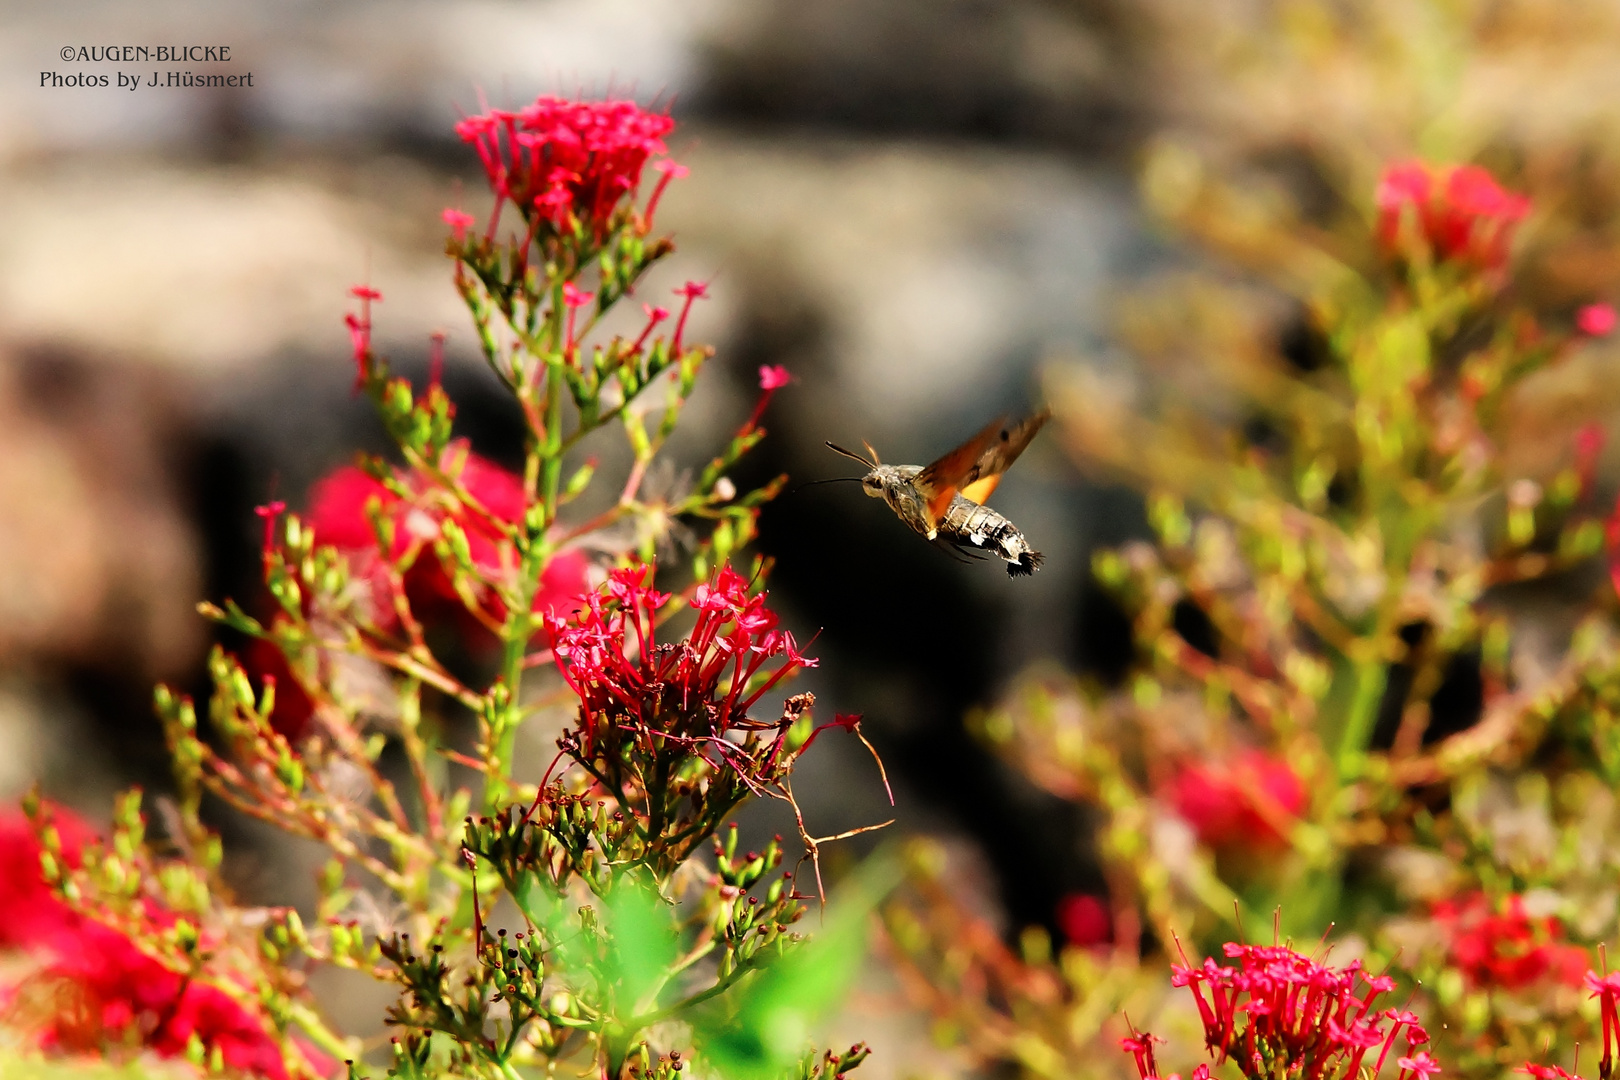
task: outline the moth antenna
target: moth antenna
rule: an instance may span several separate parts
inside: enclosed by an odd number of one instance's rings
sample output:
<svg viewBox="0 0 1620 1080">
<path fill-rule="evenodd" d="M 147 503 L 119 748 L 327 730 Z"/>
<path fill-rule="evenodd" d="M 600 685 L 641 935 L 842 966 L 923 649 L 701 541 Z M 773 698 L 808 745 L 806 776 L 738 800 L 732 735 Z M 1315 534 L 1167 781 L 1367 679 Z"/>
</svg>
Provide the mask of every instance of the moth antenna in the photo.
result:
<svg viewBox="0 0 1620 1080">
<path fill-rule="evenodd" d="M 794 494 L 805 488 L 822 484 L 837 482 L 861 482 L 864 477 L 836 477 L 813 480 L 804 482 L 794 487 L 788 494 Z"/>
<path fill-rule="evenodd" d="M 852 460 L 856 461 L 869 468 L 875 467 L 879 464 L 876 454 L 868 444 L 863 443 L 871 454 L 871 460 L 828 441 L 826 445 L 835 452 Z"/>
<path fill-rule="evenodd" d="M 866 450 L 871 460 L 871 464 L 875 467 L 880 464 L 879 458 L 877 453 L 870 443 L 863 439 L 862 444 Z"/>
</svg>

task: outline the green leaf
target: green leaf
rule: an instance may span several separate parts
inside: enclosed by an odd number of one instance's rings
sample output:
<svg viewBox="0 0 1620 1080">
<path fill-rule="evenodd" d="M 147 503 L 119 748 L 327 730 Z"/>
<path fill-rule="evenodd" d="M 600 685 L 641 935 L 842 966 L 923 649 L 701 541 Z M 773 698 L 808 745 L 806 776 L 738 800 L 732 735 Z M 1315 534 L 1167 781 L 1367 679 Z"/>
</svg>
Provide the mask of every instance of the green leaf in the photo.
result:
<svg viewBox="0 0 1620 1080">
<path fill-rule="evenodd" d="M 627 881 L 615 890 L 608 903 L 610 923 L 608 966 L 618 989 L 618 997 L 625 1014 L 642 1011 L 642 998 L 662 984 L 677 956 L 678 942 L 669 907 L 654 890 L 639 883 Z"/>
<path fill-rule="evenodd" d="M 708 1062 L 727 1080 L 765 1080 L 777 1077 L 801 1062 L 815 1027 L 843 1001 L 861 968 L 870 915 L 899 880 L 900 868 L 893 858 L 879 855 L 869 859 L 849 882 L 835 893 L 824 928 L 811 940 L 795 947 L 722 999 L 722 1006 L 696 1019 L 693 1032 Z"/>
</svg>

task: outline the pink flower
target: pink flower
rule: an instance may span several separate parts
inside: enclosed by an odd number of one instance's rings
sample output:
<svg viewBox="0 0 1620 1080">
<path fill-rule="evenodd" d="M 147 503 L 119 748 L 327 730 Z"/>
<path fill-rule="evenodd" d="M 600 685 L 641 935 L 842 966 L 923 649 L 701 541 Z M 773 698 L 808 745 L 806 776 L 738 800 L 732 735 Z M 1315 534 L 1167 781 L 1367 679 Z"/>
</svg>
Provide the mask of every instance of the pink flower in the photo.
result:
<svg viewBox="0 0 1620 1080">
<path fill-rule="evenodd" d="M 1104 945 L 1112 940 L 1113 932 L 1111 914 L 1105 902 L 1099 897 L 1083 893 L 1070 893 L 1059 901 L 1056 911 L 1056 920 L 1058 927 L 1070 944 L 1079 947 L 1090 947 Z"/>
<path fill-rule="evenodd" d="M 458 241 L 464 239 L 466 233 L 475 222 L 474 216 L 456 208 L 445 208 L 442 213 L 442 220 L 451 227 L 454 238 Z"/>
<path fill-rule="evenodd" d="M 363 388 L 370 376 L 372 355 L 371 342 L 372 325 L 369 305 L 374 301 L 382 301 L 382 294 L 369 286 L 357 285 L 350 288 L 350 293 L 360 301 L 360 313 L 346 313 L 344 320 L 350 332 L 352 353 L 357 369 L 355 388 L 356 393 Z"/>
<path fill-rule="evenodd" d="M 41 850 L 30 823 L 19 814 L 0 816 L 0 947 L 29 950 L 36 960 L 21 981 L 0 993 L 12 1012 L 34 1022 L 42 1049 L 89 1054 L 134 1041 L 164 1057 L 181 1056 L 194 1036 L 208 1053 L 218 1052 L 227 1068 L 277 1080 L 288 1076 L 278 1041 L 266 1020 L 251 1013 L 207 977 L 187 977 L 168 969 L 119 931 L 69 909 L 42 880 Z M 66 862 L 75 867 L 94 833 L 74 815 L 53 807 L 52 815 Z M 331 1065 L 316 1053 L 303 1051 L 318 1071 L 328 1071 Z M 46 1006 L 39 1016 L 29 1016 L 33 1001 Z M 155 910 L 154 921 L 163 926 L 171 916 Z"/>
<path fill-rule="evenodd" d="M 527 508 L 521 478 L 456 444 L 446 451 L 447 462 L 465 453 L 458 481 L 483 512 L 454 501 L 426 476 L 401 469 L 394 474 L 409 494 L 403 498 L 354 466 L 339 468 L 315 485 L 307 518 L 318 543 L 330 544 L 357 556 L 376 556 L 378 544 L 365 508 L 374 498 L 395 527 L 390 559 L 401 559 L 413 545 L 423 550 L 405 576 L 406 599 L 429 610 L 442 603 L 465 613 L 453 584 L 451 569 L 440 564 L 432 548 L 446 520 L 454 520 L 465 533 L 473 568 L 493 578 L 507 572 L 514 562 L 502 526 L 517 527 Z M 553 556 L 544 573 L 534 609 L 545 614 L 563 611 L 586 589 L 586 560 L 578 551 L 566 550 Z M 392 598 L 379 595 L 375 615 L 382 626 L 394 626 Z M 485 592 L 485 610 L 495 618 L 505 617 L 497 598 Z M 351 561 L 351 569 L 367 566 L 364 558 Z"/>
<path fill-rule="evenodd" d="M 760 366 L 759 375 L 760 389 L 768 391 L 772 391 L 788 385 L 791 381 L 791 377 L 785 366 Z"/>
<path fill-rule="evenodd" d="M 1168 801 L 1182 818 L 1192 825 L 1204 843 L 1215 848 L 1238 844 L 1278 847 L 1286 843 L 1285 828 L 1305 809 L 1306 793 L 1303 783 L 1286 762 L 1256 750 L 1246 750 L 1227 762 L 1189 764 L 1169 784 Z"/>
<path fill-rule="evenodd" d="M 1403 1056 L 1397 1059 L 1397 1065 L 1401 1071 L 1401 1080 L 1408 1080 L 1408 1073 L 1413 1080 L 1419 1077 L 1426 1077 L 1441 1071 L 1441 1065 L 1426 1051 L 1422 1051 L 1410 1057 Z"/>
<path fill-rule="evenodd" d="M 1123 1050 L 1132 1054 L 1139 1074 L 1142 1080 L 1154 1080 L 1158 1075 L 1158 1071 L 1153 1048 L 1155 1044 L 1165 1041 L 1147 1032 L 1137 1032 L 1133 1030 L 1130 1035 L 1120 1040 L 1120 1045 Z"/>
<path fill-rule="evenodd" d="M 631 353 L 639 353 L 650 335 L 657 325 L 668 318 L 670 314 L 669 310 L 663 307 L 643 303 L 643 308 L 649 320 L 631 348 Z"/>
<path fill-rule="evenodd" d="M 1538 1080 L 1583 1080 L 1579 1076 L 1555 1065 L 1543 1065 L 1527 1061 L 1514 1072 L 1530 1075 Z"/>
<path fill-rule="evenodd" d="M 1620 972 L 1602 974 L 1590 970 L 1585 974 L 1584 984 L 1599 1000 L 1603 1050 L 1598 1073 L 1603 1080 L 1609 1080 L 1612 1075 L 1616 1044 L 1620 1042 Z"/>
<path fill-rule="evenodd" d="M 665 114 L 646 112 L 629 100 L 586 102 L 543 96 L 518 113 L 497 109 L 462 121 L 455 127 L 460 138 L 476 147 L 490 185 L 499 197 L 511 200 L 527 218 L 535 211 L 556 230 L 572 229 L 574 221 L 584 224 L 599 243 L 615 225 L 623 201 L 635 193 L 648 160 L 667 151 L 662 138 L 672 130 L 675 122 Z"/>
<path fill-rule="evenodd" d="M 684 301 L 673 335 L 671 348 L 672 354 L 679 355 L 685 326 L 693 301 L 708 297 L 707 283 L 694 281 L 689 281 L 675 290 L 676 294 L 683 297 Z"/>
<path fill-rule="evenodd" d="M 1613 306 L 1606 303 L 1598 303 L 1584 306 L 1577 312 L 1575 321 L 1577 329 L 1584 335 L 1592 337 L 1602 337 L 1612 333 L 1620 319 Z"/>
<path fill-rule="evenodd" d="M 664 191 L 671 180 L 683 178 L 689 174 L 688 168 L 668 159 L 664 159 L 653 163 L 654 170 L 662 174 L 647 205 L 646 220 L 650 226 Z"/>
<path fill-rule="evenodd" d="M 1433 905 L 1433 918 L 1446 932 L 1450 963 L 1461 971 L 1472 987 L 1521 989 L 1546 979 L 1567 985 L 1579 985 L 1588 963 L 1586 951 L 1563 941 L 1563 926 L 1555 917 L 1533 918 L 1525 913 L 1521 896 L 1509 893 L 1499 904 L 1480 891 Z"/>
<path fill-rule="evenodd" d="M 1435 168 L 1415 161 L 1391 166 L 1380 180 L 1376 198 L 1378 213 L 1376 236 L 1387 253 L 1406 256 L 1412 243 L 1422 243 L 1439 261 L 1452 260 L 1481 269 L 1498 269 L 1505 261 L 1515 226 L 1529 213 L 1530 203 L 1526 197 L 1503 190 L 1485 168 L 1474 165 Z"/>
</svg>

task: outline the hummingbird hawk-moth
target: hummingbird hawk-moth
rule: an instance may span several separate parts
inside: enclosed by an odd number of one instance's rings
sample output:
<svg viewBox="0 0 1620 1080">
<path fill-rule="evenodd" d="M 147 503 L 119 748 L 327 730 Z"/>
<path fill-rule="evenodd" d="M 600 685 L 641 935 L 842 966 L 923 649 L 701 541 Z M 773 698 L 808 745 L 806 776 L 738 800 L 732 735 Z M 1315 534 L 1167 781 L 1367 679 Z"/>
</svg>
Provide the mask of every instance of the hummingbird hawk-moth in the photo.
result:
<svg viewBox="0 0 1620 1080">
<path fill-rule="evenodd" d="M 973 437 L 926 466 L 882 464 L 871 445 L 863 441 L 868 458 L 828 442 L 826 446 L 870 469 L 860 481 L 867 496 L 883 499 L 902 521 L 932 542 L 944 544 L 977 557 L 990 553 L 1006 561 L 1009 576 L 1031 575 L 1044 559 L 1006 517 L 984 505 L 1008 467 L 1015 461 L 1051 415 L 1048 409 L 1015 424 L 1007 425 L 1004 417 L 993 421 Z"/>
</svg>

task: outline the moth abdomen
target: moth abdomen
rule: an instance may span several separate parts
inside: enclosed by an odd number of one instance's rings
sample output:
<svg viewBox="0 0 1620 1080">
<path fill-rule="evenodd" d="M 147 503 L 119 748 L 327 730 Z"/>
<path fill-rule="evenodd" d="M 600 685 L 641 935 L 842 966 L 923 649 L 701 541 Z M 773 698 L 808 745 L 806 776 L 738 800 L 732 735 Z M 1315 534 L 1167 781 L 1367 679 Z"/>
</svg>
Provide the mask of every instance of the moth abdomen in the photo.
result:
<svg viewBox="0 0 1620 1080">
<path fill-rule="evenodd" d="M 951 504 L 939 524 L 939 535 L 956 546 L 978 550 L 993 554 L 1007 562 L 1009 576 L 1028 576 L 1041 566 L 1042 556 L 1031 547 L 1019 529 L 997 511 L 958 496 Z"/>
<path fill-rule="evenodd" d="M 1020 556 L 1017 562 L 1008 562 L 1007 571 L 1009 577 L 1024 576 L 1030 576 L 1043 565 L 1044 559 L 1041 553 L 1028 548 Z"/>
</svg>

